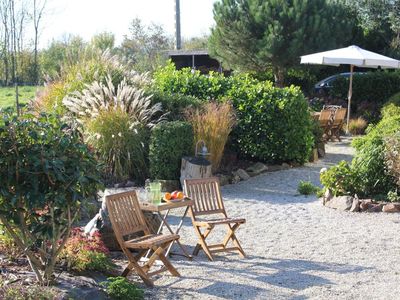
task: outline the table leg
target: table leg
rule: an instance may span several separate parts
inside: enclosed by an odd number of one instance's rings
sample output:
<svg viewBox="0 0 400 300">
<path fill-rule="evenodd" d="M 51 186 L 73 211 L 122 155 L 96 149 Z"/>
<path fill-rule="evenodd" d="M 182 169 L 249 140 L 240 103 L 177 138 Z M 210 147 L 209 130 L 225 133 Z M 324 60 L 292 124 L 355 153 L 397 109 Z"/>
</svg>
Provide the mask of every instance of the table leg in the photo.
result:
<svg viewBox="0 0 400 300">
<path fill-rule="evenodd" d="M 170 211 L 171 210 L 167 210 L 164 216 L 164 217 L 159 213 L 161 212 L 157 212 L 157 215 L 161 221 L 161 222 L 157 231 L 157 234 L 160 234 L 164 225 L 165 223 L 166 225 L 166 222 L 168 215 Z M 144 257 L 147 259 L 151 252 L 151 250 L 149 249 Z"/>
</svg>

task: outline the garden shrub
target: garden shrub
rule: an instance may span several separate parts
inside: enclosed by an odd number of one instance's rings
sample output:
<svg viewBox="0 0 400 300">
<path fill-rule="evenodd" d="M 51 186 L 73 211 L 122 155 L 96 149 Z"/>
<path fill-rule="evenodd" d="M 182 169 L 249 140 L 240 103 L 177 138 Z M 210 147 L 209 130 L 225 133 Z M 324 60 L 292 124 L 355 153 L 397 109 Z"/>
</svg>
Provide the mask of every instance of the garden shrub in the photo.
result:
<svg viewBox="0 0 400 300">
<path fill-rule="evenodd" d="M 193 125 L 194 139 L 195 144 L 202 139 L 204 141 L 210 154 L 209 158 L 212 164 L 213 173 L 217 171 L 219 167 L 229 135 L 236 123 L 236 118 L 234 110 L 231 103 L 227 102 L 218 104 L 219 103 L 209 102 L 199 109 L 191 109 L 187 111 L 187 120 Z"/>
<path fill-rule="evenodd" d="M 0 226 L 0 253 L 7 256 L 6 257 L 10 260 L 14 260 L 20 257 L 23 253 L 21 249 L 17 246 L 14 240 L 10 235 L 4 228 L 4 226 Z M 17 230 L 16 234 L 19 236 L 20 235 Z"/>
<path fill-rule="evenodd" d="M 312 123 L 306 100 L 298 87 L 277 88 L 273 86 L 271 82 L 260 82 L 256 84 L 250 85 L 243 83 L 235 84 L 227 96 L 232 100 L 237 113 L 238 123 L 234 131 L 234 138 L 242 156 L 263 161 L 276 163 L 285 162 L 292 162 L 303 163 L 309 159 L 313 144 Z"/>
<path fill-rule="evenodd" d="M 61 121 L 60 117 L 56 115 L 41 114 L 37 116 L 26 114 L 18 118 L 11 113 L 2 114 L 4 123 L 0 127 L 0 192 L 0 220 L 9 234 L 27 258 L 39 282 L 43 283 L 51 281 L 55 263 L 67 240 L 73 223 L 78 215 L 81 204 L 86 198 L 96 196 L 101 186 L 98 176 L 100 171 L 97 162 L 87 146 L 83 143 L 80 133 Z"/>
<path fill-rule="evenodd" d="M 141 181 L 148 177 L 147 158 L 148 149 L 149 129 L 162 118 L 160 104 L 152 105 L 150 97 L 145 95 L 143 90 L 130 85 L 124 79 L 116 89 L 112 82 L 112 78 L 109 76 L 106 84 L 99 82 L 94 82 L 81 92 L 76 92 L 64 98 L 63 103 L 68 109 L 72 115 L 72 119 L 76 119 L 83 127 L 86 140 L 96 151 L 100 159 L 106 166 L 106 174 L 118 181 L 125 180 L 131 177 Z"/>
<path fill-rule="evenodd" d="M 124 277 L 110 277 L 107 282 L 103 282 L 102 284 L 105 288 L 107 293 L 111 299 L 116 300 L 127 300 L 125 299 L 134 300 L 139 300 L 144 299 L 144 294 L 143 290 L 138 287 L 133 283 L 131 283 Z"/>
<path fill-rule="evenodd" d="M 172 180 L 177 180 L 180 176 L 181 158 L 192 153 L 193 145 L 193 131 L 192 127 L 189 123 L 180 121 L 174 121 L 172 122 L 161 123 L 155 126 L 152 130 L 150 141 L 149 154 L 150 171 L 151 177 L 155 179 Z"/>
<path fill-rule="evenodd" d="M 184 120 L 184 113 L 187 109 L 192 108 L 197 109 L 195 108 L 200 108 L 204 101 L 192 96 L 189 96 L 181 94 L 166 92 L 159 91 L 154 89 L 152 89 L 148 92 L 152 95 L 151 100 L 153 104 L 160 103 L 164 112 L 166 113 L 166 117 L 168 121 Z"/>
<path fill-rule="evenodd" d="M 64 262 L 69 270 L 80 272 L 91 270 L 93 271 L 108 272 L 116 267 L 108 256 L 109 251 L 100 237 L 100 233 L 96 233 L 92 236 L 86 236 L 81 228 L 74 228 L 71 232 L 71 234 L 65 245 L 65 247 L 61 252 L 60 257 L 60 261 Z"/>
<path fill-rule="evenodd" d="M 299 88 L 293 86 L 281 89 L 273 86 L 272 82 L 258 80 L 248 74 L 241 74 L 228 77 L 213 73 L 207 76 L 196 72 L 192 73 L 190 69 L 176 70 L 172 64 L 158 70 L 154 76 L 154 88 L 163 92 L 176 93 L 193 96 L 202 99 L 210 99 L 220 101 L 230 100 L 236 110 L 238 122 L 233 134 L 233 142 L 242 157 L 277 163 L 285 161 L 305 162 L 309 157 L 313 142 L 310 117 L 307 107 L 307 103 Z"/>
<path fill-rule="evenodd" d="M 327 188 L 332 190 L 335 194 L 340 195 L 349 194 L 351 195 L 356 194 L 361 197 L 366 197 L 387 198 L 388 193 L 397 190 L 396 183 L 396 179 L 388 173 L 388 167 L 385 161 L 386 145 L 385 141 L 400 131 L 400 107 L 391 104 L 385 106 L 382 110 L 382 120 L 376 125 L 370 125 L 367 129 L 367 133 L 365 136 L 358 138 L 353 141 L 353 145 L 357 152 L 350 165 L 344 162 L 342 162 L 321 175 L 321 183 Z"/>
<path fill-rule="evenodd" d="M 300 181 L 297 188 L 298 192 L 302 195 L 309 195 L 316 194 L 320 189 L 319 187 L 315 186 L 309 181 Z"/>
</svg>

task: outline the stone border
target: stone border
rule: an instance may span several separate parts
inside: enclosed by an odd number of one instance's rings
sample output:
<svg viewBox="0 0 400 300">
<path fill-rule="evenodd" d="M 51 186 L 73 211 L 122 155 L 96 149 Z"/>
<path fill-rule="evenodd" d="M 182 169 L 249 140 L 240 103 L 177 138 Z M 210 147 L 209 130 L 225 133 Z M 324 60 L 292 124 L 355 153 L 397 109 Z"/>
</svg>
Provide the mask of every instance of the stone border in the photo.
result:
<svg viewBox="0 0 400 300">
<path fill-rule="evenodd" d="M 346 196 L 342 196 L 334 197 L 328 189 L 324 195 L 321 199 L 324 206 L 335 209 L 343 211 L 358 212 L 382 212 L 391 213 L 400 212 L 400 203 L 392 203 L 376 201 L 372 199 L 358 199 L 358 197 Z"/>
</svg>

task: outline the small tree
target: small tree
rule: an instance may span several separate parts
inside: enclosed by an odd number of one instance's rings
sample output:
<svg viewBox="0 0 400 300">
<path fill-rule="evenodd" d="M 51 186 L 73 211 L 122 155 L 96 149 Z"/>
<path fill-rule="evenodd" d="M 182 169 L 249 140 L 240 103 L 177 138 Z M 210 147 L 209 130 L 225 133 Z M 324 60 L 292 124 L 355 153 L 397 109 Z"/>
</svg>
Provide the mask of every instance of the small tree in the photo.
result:
<svg viewBox="0 0 400 300">
<path fill-rule="evenodd" d="M 51 281 L 56 261 L 67 240 L 73 223 L 78 215 L 81 204 L 88 197 L 95 196 L 100 185 L 98 178 L 99 171 L 97 163 L 88 149 L 83 143 L 80 134 L 61 122 L 57 116 L 42 114 L 38 117 L 27 115 L 19 119 L 9 114 L 3 114 L 0 129 L 0 220 L 8 232 L 26 256 L 39 282 L 43 284 Z"/>
<path fill-rule="evenodd" d="M 349 13 L 340 5 L 335 2 L 327 0 L 231 0 L 222 0 L 214 3 L 214 17 L 216 24 L 210 39 L 210 53 L 221 60 L 225 66 L 235 69 L 250 71 L 264 71 L 269 68 L 273 69 L 275 80 L 278 86 L 282 86 L 286 69 L 298 65 L 300 55 L 312 53 L 318 51 L 327 50 L 344 45 L 347 41 L 351 40 L 354 21 L 347 17 Z"/>
</svg>

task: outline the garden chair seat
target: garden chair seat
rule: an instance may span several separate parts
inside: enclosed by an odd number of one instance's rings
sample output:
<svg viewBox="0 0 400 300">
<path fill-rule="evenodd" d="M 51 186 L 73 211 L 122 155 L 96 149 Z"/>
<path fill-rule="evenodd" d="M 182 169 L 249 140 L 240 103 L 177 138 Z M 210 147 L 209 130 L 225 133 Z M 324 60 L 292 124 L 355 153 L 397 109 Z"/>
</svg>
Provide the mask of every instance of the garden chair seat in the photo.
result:
<svg viewBox="0 0 400 300">
<path fill-rule="evenodd" d="M 201 179 L 186 179 L 184 182 L 185 191 L 186 195 L 194 201 L 194 203 L 189 210 L 195 231 L 199 239 L 192 254 L 197 255 L 202 248 L 209 260 L 213 261 L 213 253 L 229 251 L 238 251 L 241 256 L 245 258 L 245 254 L 237 238 L 235 233 L 239 226 L 247 221 L 242 218 L 229 218 L 225 210 L 220 190 L 219 178 L 205 178 Z M 208 244 L 206 240 L 214 228 L 219 225 L 225 225 L 227 228 L 227 232 L 222 243 L 216 244 Z M 229 242 L 232 242 L 233 247 L 228 247 Z M 209 219 L 204 219 L 206 215 Z"/>
<path fill-rule="evenodd" d="M 246 219 L 242 218 L 221 218 L 219 219 L 202 220 L 198 220 L 194 222 L 193 223 L 199 226 L 206 227 L 211 227 L 215 225 L 222 224 L 233 224 L 237 223 L 240 224 L 244 224 L 246 221 Z"/>
<path fill-rule="evenodd" d="M 124 242 L 127 248 L 140 249 L 147 249 L 152 246 L 158 246 L 164 244 L 164 243 L 173 241 L 179 239 L 179 235 L 173 234 L 167 234 L 169 235 L 161 234 L 154 234 L 152 235 L 148 235 L 130 240 Z"/>
<path fill-rule="evenodd" d="M 128 259 L 128 263 L 121 276 L 126 277 L 134 270 L 142 279 L 147 286 L 154 286 L 151 276 L 168 270 L 173 276 L 181 276 L 173 266 L 165 255 L 165 252 L 173 242 L 179 239 L 179 235 L 173 234 L 164 235 L 160 234 L 151 234 L 140 206 L 135 191 L 125 192 L 106 196 L 106 204 L 111 223 L 117 240 L 122 250 Z M 157 258 L 165 265 L 162 268 L 154 271 L 150 271 Z M 144 264 L 140 260 L 147 252 L 152 250 L 154 252 Z M 143 237 L 129 239 L 129 236 L 141 232 L 145 233 Z M 131 249 L 136 250 L 134 254 Z"/>
</svg>

